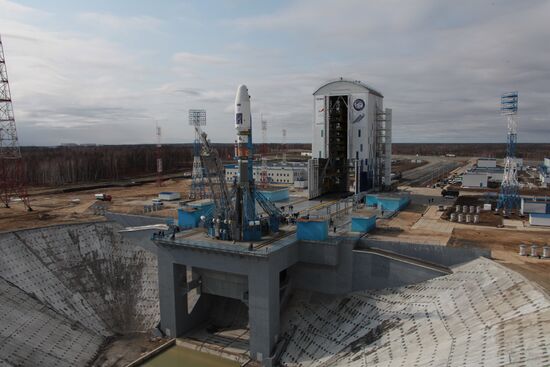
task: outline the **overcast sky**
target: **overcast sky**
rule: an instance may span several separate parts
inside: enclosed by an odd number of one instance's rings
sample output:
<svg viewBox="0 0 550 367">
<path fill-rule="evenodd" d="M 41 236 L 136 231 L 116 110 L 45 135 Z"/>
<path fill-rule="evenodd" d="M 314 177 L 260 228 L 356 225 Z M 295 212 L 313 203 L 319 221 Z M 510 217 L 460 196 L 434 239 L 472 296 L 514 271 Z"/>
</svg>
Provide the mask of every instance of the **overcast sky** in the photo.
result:
<svg viewBox="0 0 550 367">
<path fill-rule="evenodd" d="M 187 120 L 188 108 L 206 108 L 208 120 L 206 130 L 215 142 L 233 142 L 234 136 L 232 111 L 237 84 L 246 83 L 251 94 L 256 141 L 260 141 L 259 112 L 268 120 L 268 138 L 272 143 L 281 141 L 283 127 L 288 131 L 288 142 L 310 142 L 313 107 L 312 92 L 325 81 L 339 77 L 361 80 L 383 92 L 385 107 L 393 108 L 394 142 L 504 142 L 506 135 L 506 121 L 498 114 L 500 93 L 512 90 L 520 90 L 520 121 L 518 136 L 519 142 L 550 142 L 550 1 L 412 0 L 405 1 L 327 0 L 263 1 L 246 0 L 146 1 L 0 0 L 0 31 L 4 45 L 21 145 L 55 145 L 69 142 L 112 144 L 154 143 L 155 121 L 163 128 L 163 141 L 169 143 L 190 142 L 193 136 Z"/>
</svg>

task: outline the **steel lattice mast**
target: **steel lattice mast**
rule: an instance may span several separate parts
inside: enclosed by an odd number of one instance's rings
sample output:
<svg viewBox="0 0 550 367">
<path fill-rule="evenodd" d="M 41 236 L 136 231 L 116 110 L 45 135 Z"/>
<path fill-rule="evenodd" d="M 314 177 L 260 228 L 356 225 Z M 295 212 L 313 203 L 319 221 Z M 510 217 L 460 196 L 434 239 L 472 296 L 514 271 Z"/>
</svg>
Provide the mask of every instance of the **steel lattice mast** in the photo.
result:
<svg viewBox="0 0 550 367">
<path fill-rule="evenodd" d="M 189 125 L 194 127 L 195 135 L 193 149 L 194 157 L 192 171 L 192 182 L 191 189 L 189 193 L 189 198 L 194 200 L 206 198 L 208 196 L 205 187 L 206 181 L 205 183 L 204 171 L 201 161 L 200 127 L 207 125 L 206 124 L 206 110 L 200 109 L 189 109 Z"/>
<path fill-rule="evenodd" d="M 2 41 L 0 36 L 0 199 L 4 205 L 8 208 L 12 196 L 18 196 L 22 201 L 29 211 L 32 210 L 26 188 L 25 181 L 25 169 L 19 146 L 8 77 Z"/>
<path fill-rule="evenodd" d="M 286 129 L 282 129 L 282 162 L 285 163 L 286 163 L 287 143 L 287 131 Z"/>
<path fill-rule="evenodd" d="M 156 183 L 157 187 L 161 187 L 162 185 L 162 174 L 163 170 L 162 157 L 161 132 L 161 128 L 157 123 L 155 128 L 156 134 Z"/>
<path fill-rule="evenodd" d="M 267 121 L 263 119 L 262 114 L 260 118 L 261 122 L 262 137 L 261 158 L 260 184 L 260 187 L 265 188 L 268 186 L 268 180 L 267 157 Z"/>
<path fill-rule="evenodd" d="M 517 139 L 517 127 L 518 123 L 517 119 L 518 105 L 518 91 L 506 93 L 501 96 L 501 112 L 507 119 L 508 130 L 507 139 L 507 147 L 504 172 L 503 179 L 497 205 L 497 209 L 502 209 L 504 215 L 509 215 L 513 209 L 517 209 L 520 205 L 519 190 L 519 183 L 517 177 L 517 161 L 515 156 Z"/>
</svg>

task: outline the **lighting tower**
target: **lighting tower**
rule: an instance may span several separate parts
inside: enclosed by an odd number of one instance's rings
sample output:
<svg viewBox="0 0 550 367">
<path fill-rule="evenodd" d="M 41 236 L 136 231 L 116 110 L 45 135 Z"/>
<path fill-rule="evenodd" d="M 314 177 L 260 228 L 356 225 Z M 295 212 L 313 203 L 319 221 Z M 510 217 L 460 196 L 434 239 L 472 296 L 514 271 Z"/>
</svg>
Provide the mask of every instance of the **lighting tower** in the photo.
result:
<svg viewBox="0 0 550 367">
<path fill-rule="evenodd" d="M 202 199 L 207 197 L 205 186 L 204 170 L 201 162 L 200 151 L 201 147 L 200 138 L 200 127 L 206 125 L 206 110 L 200 109 L 189 109 L 189 125 L 194 127 L 195 135 L 193 149 L 194 155 L 192 173 L 192 186 L 188 197 L 193 200 Z"/>
<path fill-rule="evenodd" d="M 161 144 L 161 128 L 157 123 L 156 128 L 156 164 L 157 168 L 156 172 L 157 174 L 156 183 L 158 187 L 162 187 L 162 175 L 163 169 L 162 165 Z"/>
<path fill-rule="evenodd" d="M 287 131 L 286 129 L 282 129 L 282 159 L 283 163 L 286 163 L 286 155 L 287 145 L 286 143 Z"/>
<path fill-rule="evenodd" d="M 0 199 L 7 209 L 12 195 L 18 196 L 26 207 L 28 211 L 32 210 L 27 192 L 24 178 L 25 174 L 24 163 L 21 155 L 19 146 L 8 78 L 2 42 L 0 37 Z"/>
<path fill-rule="evenodd" d="M 501 97 L 501 112 L 507 119 L 507 126 L 508 130 L 507 137 L 507 148 L 505 161 L 505 165 L 502 184 L 498 200 L 497 209 L 502 209 L 504 215 L 509 215 L 513 209 L 517 209 L 520 203 L 519 194 L 519 185 L 517 177 L 517 162 L 515 158 L 515 154 L 517 139 L 517 131 L 518 91 L 504 93 Z"/>
<path fill-rule="evenodd" d="M 262 114 L 260 118 L 261 120 L 262 139 L 261 158 L 261 162 L 260 183 L 260 187 L 265 188 L 267 187 L 268 183 L 267 156 L 266 158 L 267 152 L 267 121 L 263 119 Z"/>
</svg>

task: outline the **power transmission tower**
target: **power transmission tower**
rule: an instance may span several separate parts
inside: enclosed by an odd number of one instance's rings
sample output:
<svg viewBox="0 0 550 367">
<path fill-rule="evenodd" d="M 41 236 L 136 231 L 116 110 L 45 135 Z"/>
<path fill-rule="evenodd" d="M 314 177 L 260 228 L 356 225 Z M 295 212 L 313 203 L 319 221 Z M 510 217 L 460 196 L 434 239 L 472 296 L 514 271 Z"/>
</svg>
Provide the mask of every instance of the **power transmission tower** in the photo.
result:
<svg viewBox="0 0 550 367">
<path fill-rule="evenodd" d="M 157 175 L 156 179 L 156 183 L 158 187 L 162 187 L 162 172 L 163 172 L 161 142 L 161 127 L 156 124 L 156 175 Z"/>
<path fill-rule="evenodd" d="M 194 200 L 206 198 L 207 194 L 205 187 L 204 169 L 201 162 L 201 154 L 200 127 L 206 126 L 206 110 L 200 109 L 189 109 L 189 125 L 194 127 L 195 135 L 193 149 L 194 154 L 192 172 L 192 182 L 191 189 L 189 193 L 189 198 Z"/>
<path fill-rule="evenodd" d="M 507 147 L 503 179 L 497 205 L 497 209 L 502 209 L 504 216 L 511 214 L 512 210 L 518 208 L 520 204 L 519 191 L 519 183 L 517 177 L 517 162 L 515 154 L 517 139 L 517 127 L 518 123 L 517 119 L 518 105 L 518 91 L 506 93 L 501 96 L 501 112 L 507 119 Z"/>
<path fill-rule="evenodd" d="M 262 114 L 260 117 L 261 123 L 262 135 L 261 158 L 260 184 L 260 187 L 265 188 L 267 187 L 268 183 L 267 155 L 267 121 L 263 119 Z"/>
<path fill-rule="evenodd" d="M 2 41 L 0 37 L 0 199 L 7 209 L 9 205 L 12 196 L 16 196 L 20 198 L 28 211 L 32 210 L 25 183 L 25 166 L 21 154 L 18 140 L 11 96 Z"/>
</svg>

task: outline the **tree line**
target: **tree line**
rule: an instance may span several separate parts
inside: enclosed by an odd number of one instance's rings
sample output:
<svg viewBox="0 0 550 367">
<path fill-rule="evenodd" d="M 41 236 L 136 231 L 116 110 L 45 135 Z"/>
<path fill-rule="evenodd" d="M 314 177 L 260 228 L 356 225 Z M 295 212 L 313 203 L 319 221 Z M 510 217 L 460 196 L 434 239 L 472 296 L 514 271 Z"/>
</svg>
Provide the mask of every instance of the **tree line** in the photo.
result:
<svg viewBox="0 0 550 367">
<path fill-rule="evenodd" d="M 112 181 L 156 175 L 157 145 L 114 145 L 76 146 L 40 147 L 22 147 L 21 151 L 26 167 L 26 181 L 29 186 L 51 186 L 108 181 Z M 160 147 L 160 154 L 163 166 L 163 173 L 183 173 L 192 170 L 193 154 L 193 144 L 171 144 Z M 213 144 L 223 161 L 229 162 L 233 159 L 234 151 L 234 144 Z M 289 144 L 286 149 L 309 149 L 309 144 Z M 268 144 L 268 152 L 277 152 L 282 148 L 279 144 Z M 255 147 L 255 151 L 260 152 L 259 147 Z"/>
</svg>

